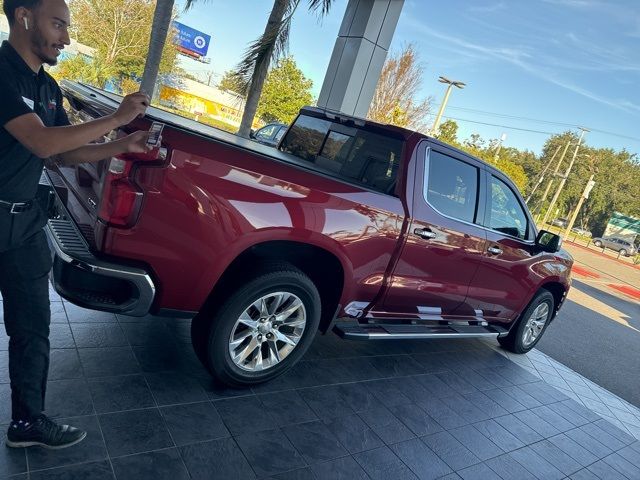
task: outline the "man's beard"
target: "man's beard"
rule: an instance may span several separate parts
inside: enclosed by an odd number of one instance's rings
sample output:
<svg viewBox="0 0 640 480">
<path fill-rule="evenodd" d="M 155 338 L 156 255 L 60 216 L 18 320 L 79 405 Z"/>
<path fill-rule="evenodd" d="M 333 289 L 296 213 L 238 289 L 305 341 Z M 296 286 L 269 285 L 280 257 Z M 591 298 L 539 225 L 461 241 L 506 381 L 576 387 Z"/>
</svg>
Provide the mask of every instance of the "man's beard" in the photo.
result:
<svg viewBox="0 0 640 480">
<path fill-rule="evenodd" d="M 43 63 L 45 63 L 51 66 L 55 66 L 58 63 L 57 56 L 50 57 L 45 53 L 49 46 L 49 44 L 40 31 L 36 24 L 34 26 L 31 37 L 31 41 L 33 49 L 33 51 Z"/>
</svg>

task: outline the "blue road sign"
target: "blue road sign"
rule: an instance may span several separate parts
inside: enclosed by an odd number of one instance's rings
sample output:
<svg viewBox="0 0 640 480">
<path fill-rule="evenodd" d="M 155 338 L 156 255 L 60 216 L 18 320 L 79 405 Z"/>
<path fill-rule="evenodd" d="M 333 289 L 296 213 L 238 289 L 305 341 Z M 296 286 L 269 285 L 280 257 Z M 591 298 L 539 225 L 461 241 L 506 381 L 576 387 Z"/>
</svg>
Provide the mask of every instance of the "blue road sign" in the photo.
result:
<svg viewBox="0 0 640 480">
<path fill-rule="evenodd" d="M 205 57 L 207 54 L 211 38 L 210 35 L 198 31 L 179 22 L 174 21 L 173 25 L 176 30 L 175 44 L 183 49 L 193 53 L 194 55 Z"/>
</svg>

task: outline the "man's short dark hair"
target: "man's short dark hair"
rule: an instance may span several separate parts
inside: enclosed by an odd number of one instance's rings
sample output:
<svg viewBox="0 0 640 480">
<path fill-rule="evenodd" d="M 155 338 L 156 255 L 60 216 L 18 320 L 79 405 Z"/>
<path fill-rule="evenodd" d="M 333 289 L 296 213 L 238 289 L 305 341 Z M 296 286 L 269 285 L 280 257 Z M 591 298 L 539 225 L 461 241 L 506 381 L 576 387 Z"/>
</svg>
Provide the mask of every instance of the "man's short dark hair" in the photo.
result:
<svg viewBox="0 0 640 480">
<path fill-rule="evenodd" d="M 33 9 L 39 5 L 42 0 L 4 0 L 3 5 L 3 9 L 6 16 L 10 26 L 15 22 L 15 10 L 20 7 L 24 7 L 28 9 Z"/>
</svg>

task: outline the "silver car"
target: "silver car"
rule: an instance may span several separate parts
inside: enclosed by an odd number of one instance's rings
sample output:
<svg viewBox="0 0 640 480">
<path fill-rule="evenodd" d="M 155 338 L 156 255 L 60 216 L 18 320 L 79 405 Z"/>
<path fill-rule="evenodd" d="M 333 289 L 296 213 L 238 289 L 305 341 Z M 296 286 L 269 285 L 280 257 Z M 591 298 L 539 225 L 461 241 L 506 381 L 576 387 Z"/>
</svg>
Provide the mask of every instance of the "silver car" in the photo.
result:
<svg viewBox="0 0 640 480">
<path fill-rule="evenodd" d="M 594 238 L 593 242 L 596 247 L 604 247 L 615 251 L 619 253 L 624 256 L 632 256 L 636 254 L 637 250 L 634 244 L 627 240 L 622 239 L 615 237 L 597 237 L 599 238 Z"/>
</svg>

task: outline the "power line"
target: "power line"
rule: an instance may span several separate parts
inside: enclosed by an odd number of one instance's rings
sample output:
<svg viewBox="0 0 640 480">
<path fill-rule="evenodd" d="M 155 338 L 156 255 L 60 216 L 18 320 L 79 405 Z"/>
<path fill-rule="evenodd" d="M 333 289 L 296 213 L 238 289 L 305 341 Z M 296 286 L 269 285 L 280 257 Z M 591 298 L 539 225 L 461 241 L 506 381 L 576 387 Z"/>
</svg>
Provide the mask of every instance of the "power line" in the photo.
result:
<svg viewBox="0 0 640 480">
<path fill-rule="evenodd" d="M 528 121 L 573 128 L 578 128 L 580 125 L 575 124 L 545 120 L 519 116 L 481 110 L 461 107 L 449 106 L 448 108 L 472 113 L 476 113 L 503 118 Z M 603 134 L 617 137 L 638 142 L 640 142 L 640 138 L 621 134 L 604 130 L 589 127 L 589 130 Z"/>
<path fill-rule="evenodd" d="M 506 129 L 522 131 L 547 135 L 554 135 L 559 134 L 556 132 L 552 132 L 536 130 L 523 128 L 504 125 L 490 123 L 477 121 L 468 119 L 465 119 L 457 117 L 445 116 L 445 118 L 453 120 L 478 124 L 489 126 L 504 128 Z"/>
</svg>

